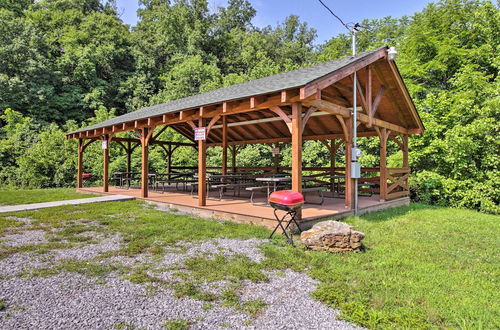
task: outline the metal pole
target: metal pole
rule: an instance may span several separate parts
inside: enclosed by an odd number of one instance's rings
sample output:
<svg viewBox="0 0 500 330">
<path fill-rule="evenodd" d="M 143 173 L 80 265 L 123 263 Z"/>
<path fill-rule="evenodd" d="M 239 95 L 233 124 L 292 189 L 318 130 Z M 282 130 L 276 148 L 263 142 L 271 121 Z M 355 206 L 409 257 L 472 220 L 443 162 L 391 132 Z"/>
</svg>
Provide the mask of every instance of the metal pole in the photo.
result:
<svg viewBox="0 0 500 330">
<path fill-rule="evenodd" d="M 353 75 L 353 135 L 353 150 L 357 150 L 357 72 L 355 71 Z M 358 180 L 356 177 L 354 180 L 354 212 L 355 216 L 358 216 Z M 356 54 L 356 31 L 357 25 L 355 25 L 352 30 L 352 53 L 354 57 Z M 352 163 L 357 162 L 357 156 L 356 152 L 351 152 L 352 156 Z"/>
</svg>

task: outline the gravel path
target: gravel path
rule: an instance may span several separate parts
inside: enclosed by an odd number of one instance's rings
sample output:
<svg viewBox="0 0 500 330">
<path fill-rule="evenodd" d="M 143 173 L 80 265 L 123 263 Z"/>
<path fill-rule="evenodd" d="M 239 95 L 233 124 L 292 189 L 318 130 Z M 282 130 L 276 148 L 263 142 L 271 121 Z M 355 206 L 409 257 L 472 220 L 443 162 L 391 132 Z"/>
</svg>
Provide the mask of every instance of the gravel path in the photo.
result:
<svg viewBox="0 0 500 330">
<path fill-rule="evenodd" d="M 64 272 L 48 277 L 21 277 L 19 273 L 35 268 L 45 268 L 61 262 L 61 258 L 74 258 L 78 260 L 85 260 L 97 257 L 104 252 L 118 250 L 123 243 L 119 236 L 103 237 L 96 235 L 100 239 L 98 244 L 84 244 L 70 249 L 54 250 L 44 254 L 28 253 L 18 253 L 0 260 L 0 298 L 7 308 L 0 310 L 0 329 L 112 329 L 120 326 L 150 329 L 162 329 L 168 320 L 188 320 L 191 329 L 356 329 L 345 321 L 337 320 L 338 312 L 312 299 L 310 295 L 318 284 L 305 274 L 288 270 L 284 272 L 268 272 L 269 281 L 257 283 L 243 281 L 239 290 L 241 302 L 260 299 L 266 303 L 264 310 L 255 318 L 232 307 L 225 307 L 216 301 L 208 307 L 206 302 L 189 298 L 176 298 L 172 289 L 159 285 L 153 290 L 145 284 L 132 283 L 116 272 L 104 277 L 88 277 L 80 274 Z M 242 253 L 257 263 L 264 258 L 257 246 L 267 240 L 253 239 L 245 240 L 220 238 L 196 243 L 184 243 L 179 251 L 168 252 L 161 259 L 144 253 L 133 257 L 112 256 L 100 262 L 132 267 L 153 264 L 156 269 L 182 265 L 186 258 L 199 255 L 220 253 L 226 256 Z M 21 231 L 17 230 L 16 234 L 7 234 L 0 238 L 12 246 L 44 242 L 43 231 Z M 214 283 L 206 283 L 199 288 L 212 292 L 219 293 L 230 284 L 226 280 Z M 173 280 L 172 272 L 158 273 L 150 270 L 149 274 L 168 282 Z"/>
</svg>

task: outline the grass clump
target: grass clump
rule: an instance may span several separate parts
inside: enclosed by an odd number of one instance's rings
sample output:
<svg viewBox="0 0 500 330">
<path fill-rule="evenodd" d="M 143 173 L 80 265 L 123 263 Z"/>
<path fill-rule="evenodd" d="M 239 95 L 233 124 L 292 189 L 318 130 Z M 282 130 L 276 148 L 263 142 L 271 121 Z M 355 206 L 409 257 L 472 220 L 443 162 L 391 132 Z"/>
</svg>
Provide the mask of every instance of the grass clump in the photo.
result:
<svg viewBox="0 0 500 330">
<path fill-rule="evenodd" d="M 149 275 L 145 269 L 134 269 L 131 273 L 123 277 L 125 278 L 125 279 L 130 281 L 130 282 L 138 284 L 159 282 L 159 280 L 153 276 Z"/>
<path fill-rule="evenodd" d="M 18 246 L 4 246 L 0 245 L 0 260 L 8 257 L 14 254 L 21 253 L 33 253 L 44 254 L 54 250 L 61 249 L 65 249 L 73 247 L 74 245 L 73 243 L 59 242 L 48 242 L 46 243 L 33 244 L 29 244 Z"/>
<path fill-rule="evenodd" d="M 267 305 L 262 299 L 258 299 L 241 302 L 237 290 L 232 288 L 228 288 L 223 291 L 221 295 L 222 301 L 222 305 L 228 307 L 232 307 L 249 315 L 255 318 L 259 316 L 264 309 L 265 309 Z"/>
<path fill-rule="evenodd" d="M 212 255 L 196 256 L 187 259 L 184 263 L 184 267 L 188 271 L 190 276 L 196 280 L 203 280 L 208 282 L 212 282 L 224 280 L 228 280 L 233 282 L 237 282 L 243 280 L 249 280 L 253 282 L 260 282 L 268 280 L 267 276 L 262 272 L 261 265 L 251 260 L 247 257 L 243 255 L 235 255 L 228 257 L 221 254 Z"/>
<path fill-rule="evenodd" d="M 246 313 L 255 318 L 258 317 L 267 306 L 267 304 L 261 299 L 257 299 L 248 301 L 242 303 L 238 309 Z"/>
<path fill-rule="evenodd" d="M 198 288 L 195 283 L 188 281 L 184 282 L 174 283 L 171 287 L 174 291 L 174 297 L 179 298 L 188 297 L 199 300 L 209 302 L 215 301 L 218 297 L 216 295 Z"/>
<path fill-rule="evenodd" d="M 52 267 L 42 268 L 35 268 L 28 272 L 21 274 L 26 277 L 48 277 L 56 275 L 62 272 L 67 272 L 80 274 L 89 277 L 94 277 L 103 278 L 113 272 L 118 271 L 124 272 L 125 268 L 120 266 L 105 264 L 97 264 L 92 262 L 92 260 L 79 260 L 71 258 L 60 260 L 58 264 Z"/>
<path fill-rule="evenodd" d="M 4 299 L 0 299 L 0 311 L 2 311 L 6 308 L 5 301 Z"/>
<path fill-rule="evenodd" d="M 79 193 L 73 188 L 49 188 L 51 189 L 11 190 L 0 189 L 0 205 L 15 205 L 37 203 L 46 202 L 67 200 L 93 197 L 97 197 L 100 195 Z"/>
<path fill-rule="evenodd" d="M 260 282 L 267 281 L 268 277 L 262 272 L 262 265 L 251 260 L 247 257 L 243 255 L 239 255 L 225 256 L 221 254 L 212 255 L 206 254 L 202 256 L 195 256 L 185 260 L 183 271 L 175 274 L 185 282 L 177 284 L 176 293 L 182 293 L 193 298 L 206 301 L 217 301 L 224 306 L 232 307 L 256 318 L 267 305 L 261 300 L 254 300 L 245 302 L 241 302 L 239 296 L 239 292 L 242 287 L 242 281 L 247 280 L 254 282 Z M 200 290 L 196 285 L 198 283 L 211 283 L 219 281 L 230 281 L 231 285 L 225 289 L 219 296 L 207 293 Z"/>
<path fill-rule="evenodd" d="M 122 323 L 117 323 L 113 325 L 114 330 L 115 329 L 124 330 L 131 330 L 136 329 L 136 326 L 132 324 L 124 322 L 120 322 Z"/>
<path fill-rule="evenodd" d="M 179 320 L 170 320 L 165 322 L 164 328 L 168 330 L 185 330 L 189 329 L 189 327 L 190 323 L 186 320 L 182 319 L 177 319 Z"/>
<path fill-rule="evenodd" d="M 7 216 L 3 215 L 5 216 L 0 216 L 0 235 L 2 235 L 9 229 L 13 227 L 20 227 L 24 225 L 23 222 L 14 220 L 16 217 L 11 216 Z"/>
</svg>

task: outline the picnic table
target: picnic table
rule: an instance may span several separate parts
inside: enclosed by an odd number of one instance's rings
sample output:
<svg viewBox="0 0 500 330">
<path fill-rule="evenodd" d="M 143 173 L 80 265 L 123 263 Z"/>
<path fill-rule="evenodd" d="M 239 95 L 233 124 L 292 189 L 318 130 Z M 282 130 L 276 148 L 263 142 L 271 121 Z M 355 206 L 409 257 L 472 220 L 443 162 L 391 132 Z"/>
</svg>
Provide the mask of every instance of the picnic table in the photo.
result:
<svg viewBox="0 0 500 330">
<path fill-rule="evenodd" d="M 131 181 L 134 180 L 139 180 L 140 182 L 141 177 L 141 173 L 139 172 L 114 172 L 114 180 L 116 180 L 117 186 L 121 188 L 123 188 L 125 184 L 126 181 L 127 185 L 127 189 L 129 189 L 131 185 Z M 148 179 L 150 183 L 154 186 L 156 175 L 155 173 L 151 173 L 149 174 L 148 175 Z"/>
<path fill-rule="evenodd" d="M 340 188 L 341 180 L 345 180 L 345 176 L 337 175 L 326 175 L 325 177 L 329 179 L 330 179 L 331 186 L 331 190 L 333 193 L 337 192 L 337 193 L 340 197 Z"/>
<path fill-rule="evenodd" d="M 169 185 L 174 183 L 177 190 L 180 183 L 183 185 L 185 190 L 187 184 L 189 183 L 196 182 L 193 178 L 196 172 L 170 172 L 168 173 L 161 173 L 155 174 L 154 183 L 155 190 L 159 190 L 159 185 L 162 184 L 162 192 L 165 192 L 165 184 Z"/>
<path fill-rule="evenodd" d="M 240 197 L 241 188 L 249 185 L 253 185 L 255 183 L 246 182 L 249 178 L 249 176 L 242 174 L 213 174 L 209 175 L 206 183 L 207 187 L 207 196 L 211 190 L 218 190 L 219 192 L 218 200 L 221 200 L 223 196 L 225 191 L 229 190 L 233 190 L 233 194 L 235 197 L 237 193 Z M 194 192 L 197 186 L 196 182 L 190 183 L 191 191 L 191 196 L 196 199 L 197 197 Z M 196 179 L 199 177 L 195 174 L 193 177 Z"/>
<path fill-rule="evenodd" d="M 273 192 L 277 190 L 277 187 L 279 183 L 287 182 L 291 182 L 291 177 L 279 176 L 271 176 L 267 177 L 259 177 L 255 179 L 256 181 L 263 182 L 267 183 L 267 196 L 269 196 L 271 192 L 270 189 L 272 183 L 273 186 Z"/>
</svg>

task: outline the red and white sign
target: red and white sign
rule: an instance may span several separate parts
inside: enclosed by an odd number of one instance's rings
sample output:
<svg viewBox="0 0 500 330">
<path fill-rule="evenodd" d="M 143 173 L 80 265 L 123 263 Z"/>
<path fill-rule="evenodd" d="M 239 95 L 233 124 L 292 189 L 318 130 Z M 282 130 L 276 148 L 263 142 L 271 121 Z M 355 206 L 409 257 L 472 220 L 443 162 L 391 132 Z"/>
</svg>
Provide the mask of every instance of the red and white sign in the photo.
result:
<svg viewBox="0 0 500 330">
<path fill-rule="evenodd" d="M 108 141 L 106 140 L 102 140 L 102 149 L 104 150 L 108 149 Z"/>
<path fill-rule="evenodd" d="M 204 140 L 206 140 L 206 127 L 198 127 L 194 129 L 194 137 L 195 141 Z"/>
<path fill-rule="evenodd" d="M 278 147 L 274 147 L 276 148 L 272 148 L 272 154 L 274 155 L 278 155 L 280 152 L 280 148 Z"/>
</svg>

